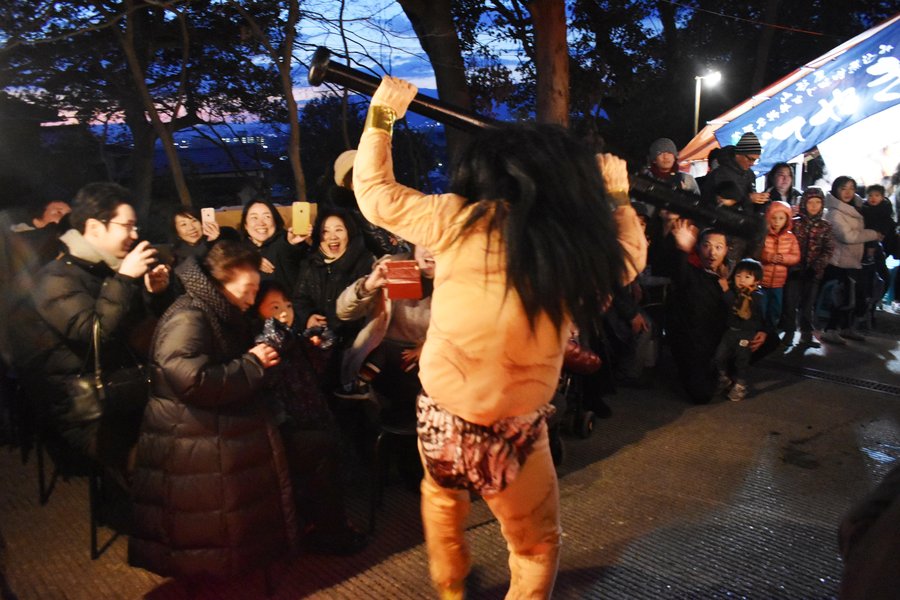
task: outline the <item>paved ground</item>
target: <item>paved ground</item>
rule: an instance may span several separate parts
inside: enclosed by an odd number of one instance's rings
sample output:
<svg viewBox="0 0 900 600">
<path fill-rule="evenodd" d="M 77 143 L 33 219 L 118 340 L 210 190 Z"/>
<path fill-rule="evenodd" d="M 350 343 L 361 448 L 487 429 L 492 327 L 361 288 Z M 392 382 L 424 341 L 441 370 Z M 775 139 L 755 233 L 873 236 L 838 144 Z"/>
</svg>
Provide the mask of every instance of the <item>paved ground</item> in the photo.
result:
<svg viewBox="0 0 900 600">
<path fill-rule="evenodd" d="M 698 407 L 683 403 L 665 362 L 658 368 L 651 389 L 622 389 L 609 399 L 614 416 L 600 422 L 589 440 L 566 437 L 566 460 L 560 469 L 562 510 L 565 535 L 561 567 L 554 597 L 622 599 L 695 598 L 815 599 L 836 597 L 841 568 L 836 546 L 836 528 L 842 514 L 880 479 L 900 456 L 900 316 L 879 313 L 881 332 L 867 342 L 805 351 L 794 349 L 767 359 L 752 371 L 752 396 L 740 404 L 724 401 Z M 262 575 L 236 582 L 203 584 L 191 587 L 126 566 L 124 538 L 118 538 L 96 562 L 88 557 L 87 489 L 84 480 L 61 481 L 46 507 L 38 506 L 34 460 L 22 465 L 16 452 L 0 449 L 0 528 L 7 545 L 3 559 L 11 586 L 21 599 L 176 598 L 264 598 Z M 416 599 L 430 596 L 416 494 L 396 481 L 390 482 L 371 547 L 352 558 L 293 557 L 274 570 L 275 598 L 369 598 Z M 475 562 L 469 598 L 503 598 L 507 583 L 506 552 L 496 523 L 481 502 L 475 504 L 467 531 Z M 365 523 L 367 496 L 365 485 L 351 491 L 351 509 Z M 366 473 L 358 467 L 353 476 L 363 481 Z"/>
</svg>

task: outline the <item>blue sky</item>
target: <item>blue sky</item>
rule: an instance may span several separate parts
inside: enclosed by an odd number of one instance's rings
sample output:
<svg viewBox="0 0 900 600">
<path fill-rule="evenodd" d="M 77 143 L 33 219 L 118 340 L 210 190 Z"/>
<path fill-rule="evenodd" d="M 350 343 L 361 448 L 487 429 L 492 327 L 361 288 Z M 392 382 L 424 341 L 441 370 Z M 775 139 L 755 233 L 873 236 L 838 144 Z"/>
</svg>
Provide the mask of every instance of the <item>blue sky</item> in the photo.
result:
<svg viewBox="0 0 900 600">
<path fill-rule="evenodd" d="M 408 80 L 421 88 L 431 89 L 435 87 L 433 69 L 399 3 L 393 0 L 355 0 L 347 1 L 344 15 L 348 49 L 353 59 L 371 67 L 378 75 L 386 71 L 392 75 Z M 328 47 L 334 51 L 343 53 L 344 44 L 337 23 L 319 23 L 305 19 L 301 24 L 301 43 Z M 336 20 L 340 3 L 330 0 L 307 0 L 300 6 L 303 10 Z M 298 68 L 295 72 L 296 94 L 299 101 L 315 93 L 306 87 L 306 68 Z M 502 49 L 505 60 L 515 63 L 520 49 L 509 42 L 509 48 Z M 298 52 L 296 56 L 305 62 L 309 60 L 309 56 Z M 498 44 L 495 40 L 492 44 L 495 50 Z"/>
<path fill-rule="evenodd" d="M 346 3 L 344 15 L 347 47 L 353 59 L 368 65 L 378 74 L 386 70 L 393 75 L 406 79 L 420 87 L 434 87 L 434 76 L 429 62 L 399 4 L 392 0 L 359 0 Z M 344 42 L 337 23 L 324 23 L 306 19 L 301 22 L 300 41 L 306 45 L 325 46 L 335 52 L 343 53 Z M 317 13 L 334 20 L 338 18 L 339 3 L 332 0 L 312 0 L 301 4 L 305 11 Z M 295 72 L 298 99 L 304 99 L 317 92 L 308 89 L 306 85 L 306 67 L 298 67 Z M 306 63 L 310 57 L 299 51 L 295 55 Z"/>
</svg>

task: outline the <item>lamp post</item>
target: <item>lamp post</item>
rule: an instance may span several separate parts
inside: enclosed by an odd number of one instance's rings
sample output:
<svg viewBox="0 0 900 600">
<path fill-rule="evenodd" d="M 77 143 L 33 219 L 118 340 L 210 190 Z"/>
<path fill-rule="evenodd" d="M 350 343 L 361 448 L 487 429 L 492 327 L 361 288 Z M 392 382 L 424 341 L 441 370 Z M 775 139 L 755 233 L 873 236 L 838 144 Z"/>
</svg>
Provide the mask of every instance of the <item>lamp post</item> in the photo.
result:
<svg viewBox="0 0 900 600">
<path fill-rule="evenodd" d="M 701 76 L 695 76 L 695 92 L 694 115 L 694 136 L 699 132 L 699 112 L 701 92 L 701 82 L 705 80 L 707 86 L 715 86 L 721 79 L 721 73 L 717 71 Z"/>
</svg>

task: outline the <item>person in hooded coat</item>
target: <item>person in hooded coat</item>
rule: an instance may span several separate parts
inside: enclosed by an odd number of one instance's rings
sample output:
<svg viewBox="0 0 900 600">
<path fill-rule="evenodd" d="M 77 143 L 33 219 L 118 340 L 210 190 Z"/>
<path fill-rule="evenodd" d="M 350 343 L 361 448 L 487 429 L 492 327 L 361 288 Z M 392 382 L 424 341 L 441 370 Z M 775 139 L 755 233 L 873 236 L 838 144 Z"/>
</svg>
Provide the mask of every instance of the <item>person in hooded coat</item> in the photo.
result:
<svg viewBox="0 0 900 600">
<path fill-rule="evenodd" d="M 855 328 L 855 318 L 863 315 L 866 309 L 861 278 L 862 261 L 865 242 L 883 239 L 883 235 L 874 230 L 865 228 L 864 216 L 858 211 L 862 201 L 856 194 L 856 181 L 847 176 L 840 176 L 835 179 L 825 202 L 827 210 L 826 220 L 831 223 L 835 245 L 823 278 L 823 294 L 828 282 L 834 281 L 836 286 L 829 318 L 820 339 L 833 345 L 845 345 L 847 340 L 861 341 L 865 339 Z"/>
<path fill-rule="evenodd" d="M 294 549 L 296 524 L 289 471 L 279 433 L 261 395 L 265 370 L 279 363 L 278 353 L 267 344 L 254 344 L 252 326 L 243 313 L 252 306 L 259 286 L 259 252 L 242 242 L 226 240 L 215 243 L 201 263 L 189 257 L 176 271 L 186 292 L 164 313 L 153 338 L 150 399 L 142 422 L 133 477 L 134 529 L 129 541 L 129 563 L 164 576 L 235 576 L 269 564 Z"/>
<path fill-rule="evenodd" d="M 813 312 L 820 284 L 829 260 L 834 250 L 831 226 L 824 218 L 824 193 L 819 187 L 810 187 L 805 190 L 799 204 L 799 213 L 793 220 L 792 230 L 797 240 L 801 255 L 800 262 L 789 271 L 787 282 L 784 289 L 784 303 L 782 321 L 785 342 L 793 339 L 797 324 L 799 310 L 800 346 L 816 348 L 821 345 L 813 337 Z"/>
<path fill-rule="evenodd" d="M 779 200 L 770 203 L 766 213 L 766 221 L 768 228 L 761 253 L 761 261 L 763 268 L 763 275 L 760 283 L 764 294 L 764 312 L 766 325 L 771 331 L 778 327 L 782 311 L 784 286 L 787 280 L 788 270 L 800 261 L 800 249 L 796 239 L 791 231 L 792 221 L 792 211 L 788 204 Z"/>
</svg>

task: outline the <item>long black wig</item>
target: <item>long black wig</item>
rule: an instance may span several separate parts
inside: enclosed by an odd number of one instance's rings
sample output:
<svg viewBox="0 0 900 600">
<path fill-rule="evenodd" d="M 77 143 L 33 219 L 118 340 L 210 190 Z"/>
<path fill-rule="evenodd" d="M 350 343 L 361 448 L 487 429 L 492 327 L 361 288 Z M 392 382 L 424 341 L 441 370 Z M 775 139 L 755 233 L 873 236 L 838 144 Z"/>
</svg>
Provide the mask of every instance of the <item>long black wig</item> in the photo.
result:
<svg viewBox="0 0 900 600">
<path fill-rule="evenodd" d="M 451 191 L 466 198 L 468 205 L 477 204 L 459 234 L 465 236 L 476 223 L 487 217 L 489 232 L 500 231 L 506 255 L 507 292 L 511 287 L 518 293 L 532 329 L 539 314 L 545 312 L 558 329 L 569 316 L 581 327 L 597 326 L 609 296 L 621 280 L 625 268 L 623 253 L 612 216 L 613 206 L 605 196 L 603 183 L 595 155 L 562 127 L 543 124 L 510 124 L 480 133 L 460 155 L 453 172 Z"/>
</svg>

